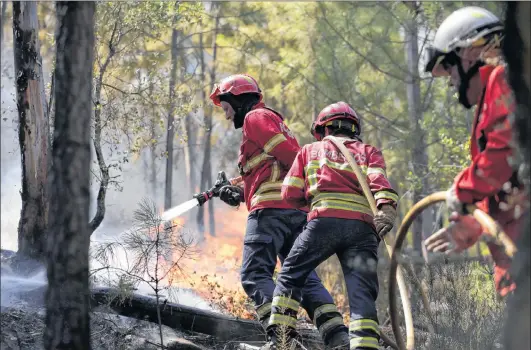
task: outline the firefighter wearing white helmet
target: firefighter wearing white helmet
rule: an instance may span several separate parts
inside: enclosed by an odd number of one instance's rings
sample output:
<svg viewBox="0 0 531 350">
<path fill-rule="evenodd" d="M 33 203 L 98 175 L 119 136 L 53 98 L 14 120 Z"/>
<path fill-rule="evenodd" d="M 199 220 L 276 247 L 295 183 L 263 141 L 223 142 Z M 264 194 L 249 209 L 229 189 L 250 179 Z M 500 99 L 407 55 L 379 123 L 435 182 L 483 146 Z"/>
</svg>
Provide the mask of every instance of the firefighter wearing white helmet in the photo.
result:
<svg viewBox="0 0 531 350">
<path fill-rule="evenodd" d="M 511 239 L 517 240 L 523 219 L 522 210 L 528 202 L 522 195 L 524 187 L 519 182 L 515 171 L 509 162 L 513 152 L 511 145 L 512 131 L 508 116 L 514 111 L 510 89 L 505 77 L 505 65 L 494 64 L 486 59 L 500 55 L 500 47 L 504 29 L 500 20 L 490 12 L 480 7 L 465 7 L 454 12 L 441 24 L 430 47 L 426 71 L 431 72 L 434 77 L 449 76 L 451 83 L 459 92 L 459 102 L 467 108 L 477 105 L 470 141 L 471 164 L 457 175 L 452 186 L 447 192 L 447 206 L 451 214 L 450 218 L 455 224 L 441 230 L 426 240 L 427 249 L 435 251 L 461 251 L 473 245 L 482 234 L 483 228 L 467 213 L 466 204 L 475 204 L 496 220 Z M 494 275 L 495 286 L 501 296 L 506 296 L 517 287 L 509 274 L 510 260 L 498 246 L 489 243 L 489 248 L 495 264 Z"/>
<path fill-rule="evenodd" d="M 468 109 L 475 104 L 468 95 L 471 80 L 478 77 L 479 68 L 485 64 L 482 56 L 488 51 L 499 47 L 503 31 L 503 25 L 497 16 L 483 8 L 471 6 L 457 10 L 445 19 L 436 32 L 432 45 L 428 49 L 428 62 L 425 69 L 435 77 L 446 76 L 451 76 L 451 68 L 455 66 L 460 79 L 459 90 L 459 102 Z"/>
</svg>

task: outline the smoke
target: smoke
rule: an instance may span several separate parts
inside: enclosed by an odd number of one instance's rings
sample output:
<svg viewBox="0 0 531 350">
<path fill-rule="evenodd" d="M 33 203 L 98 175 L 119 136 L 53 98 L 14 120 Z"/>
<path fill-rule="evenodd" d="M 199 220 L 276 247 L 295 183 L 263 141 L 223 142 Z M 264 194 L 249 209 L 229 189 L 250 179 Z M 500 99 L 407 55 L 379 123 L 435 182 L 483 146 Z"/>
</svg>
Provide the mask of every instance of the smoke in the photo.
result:
<svg viewBox="0 0 531 350">
<path fill-rule="evenodd" d="M 1 78 L 1 119 L 0 123 L 1 139 L 1 184 L 0 188 L 1 196 L 1 236 L 0 240 L 2 249 L 17 250 L 17 231 L 20 214 L 21 206 L 20 188 L 21 184 L 21 170 L 17 131 L 17 119 L 15 93 L 15 89 L 13 77 L 13 51 L 2 44 L 1 65 L 2 63 Z"/>
<path fill-rule="evenodd" d="M 157 171 L 156 186 L 149 183 L 150 152 L 145 151 L 136 159 L 127 154 L 127 142 L 125 134 L 120 143 L 104 147 L 103 152 L 107 164 L 115 163 L 126 155 L 129 162 L 119 164 L 122 168 L 111 168 L 111 174 L 120 186 L 111 186 L 107 189 L 105 218 L 100 226 L 91 237 L 93 243 L 100 241 L 108 241 L 132 226 L 132 216 L 142 198 L 147 197 L 155 201 L 162 211 L 164 184 L 164 171 Z M 16 107 L 16 96 L 12 45 L 8 41 L 7 45 L 2 45 L 1 106 L 1 204 L 1 249 L 17 251 L 17 232 L 22 204 L 20 195 L 21 181 L 21 160 L 18 142 L 18 117 Z M 27 278 L 1 275 L 1 305 L 4 307 L 16 304 L 21 294 L 43 290 L 47 283 L 45 271 L 40 271 L 37 275 Z M 178 169 L 173 173 L 173 204 L 176 205 L 189 199 L 188 192 L 182 185 L 187 183 L 182 162 L 177 162 Z M 213 310 L 206 302 L 192 291 L 180 289 L 170 297 L 170 301 L 204 309 Z M 93 170 L 94 175 L 91 185 L 91 203 L 90 214 L 91 219 L 96 210 L 96 201 L 99 185 L 97 178 L 99 171 L 93 147 L 92 146 Z M 42 66 L 46 85 L 49 81 L 50 67 L 46 59 Z M 147 285 L 139 284 L 137 293 L 148 294 L 153 292 Z M 161 170 L 165 169 L 165 158 L 160 158 L 156 160 L 156 167 Z M 157 193 L 151 193 L 153 187 L 157 187 Z M 4 43 L 11 39 L 4 37 Z"/>
</svg>

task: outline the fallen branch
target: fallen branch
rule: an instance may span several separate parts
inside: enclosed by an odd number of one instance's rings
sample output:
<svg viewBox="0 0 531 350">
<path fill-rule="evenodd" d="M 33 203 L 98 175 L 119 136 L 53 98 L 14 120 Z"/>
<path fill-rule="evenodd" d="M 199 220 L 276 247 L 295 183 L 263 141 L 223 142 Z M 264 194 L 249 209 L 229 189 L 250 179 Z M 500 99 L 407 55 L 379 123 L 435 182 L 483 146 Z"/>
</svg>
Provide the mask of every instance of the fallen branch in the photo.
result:
<svg viewBox="0 0 531 350">
<path fill-rule="evenodd" d="M 159 305 L 161 321 L 162 325 L 177 329 L 202 333 L 214 336 L 220 340 L 265 341 L 265 335 L 261 326 L 257 321 L 244 320 L 226 316 L 216 313 L 165 301 Z M 113 310 L 121 315 L 148 321 L 158 324 L 156 299 L 153 297 L 145 296 L 134 293 L 126 299 L 122 301 L 118 290 L 113 288 L 99 288 L 92 290 L 91 304 L 93 308 L 98 306 L 107 305 Z"/>
</svg>

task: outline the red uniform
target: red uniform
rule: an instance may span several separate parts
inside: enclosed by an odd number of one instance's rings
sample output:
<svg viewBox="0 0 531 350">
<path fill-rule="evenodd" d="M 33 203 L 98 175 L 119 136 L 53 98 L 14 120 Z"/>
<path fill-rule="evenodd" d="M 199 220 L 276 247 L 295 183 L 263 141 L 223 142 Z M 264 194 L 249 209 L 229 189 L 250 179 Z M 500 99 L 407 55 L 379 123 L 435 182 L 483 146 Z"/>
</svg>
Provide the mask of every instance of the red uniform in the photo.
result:
<svg viewBox="0 0 531 350">
<path fill-rule="evenodd" d="M 282 188 L 282 196 L 297 208 L 310 202 L 310 211 L 308 215 L 308 221 L 318 217 L 328 217 L 361 220 L 373 225 L 373 214 L 353 171 L 345 158 L 331 141 L 326 140 L 305 145 L 297 155 L 293 164 L 284 181 Z M 376 200 L 378 208 L 383 204 L 389 204 L 396 208 L 398 197 L 386 177 L 386 168 L 384 159 L 381 152 L 376 148 L 354 139 L 346 139 L 345 145 L 368 178 L 369 186 Z"/>
<path fill-rule="evenodd" d="M 293 205 L 281 199 L 281 190 L 282 182 L 300 147 L 295 137 L 283 122 L 283 117 L 276 112 L 265 107 L 264 103 L 259 103 L 246 115 L 243 126 L 243 135 L 238 162 L 238 167 L 243 178 L 245 203 L 249 212 L 262 208 L 294 209 Z"/>
<path fill-rule="evenodd" d="M 473 126 L 470 149 L 472 161 L 471 165 L 460 173 L 455 179 L 456 195 L 462 203 L 475 203 L 489 214 L 501 225 L 508 236 L 514 240 L 518 237 L 520 231 L 519 227 L 522 220 L 516 217 L 514 207 L 509 210 L 503 210 L 504 204 L 499 205 L 509 199 L 501 189 L 505 183 L 510 182 L 513 187 L 522 187 L 517 183 L 515 171 L 509 163 L 512 152 L 510 143 L 512 139 L 511 125 L 508 117 L 513 108 L 510 98 L 511 92 L 505 78 L 505 72 L 502 66 L 496 67 L 488 65 L 480 68 L 480 78 L 485 87 L 484 94 L 477 110 Z M 503 283 L 509 281 L 507 271 L 511 263 L 500 248 L 494 245 L 488 245 L 495 263 L 495 282 L 497 290 L 503 296 L 515 288 L 514 283 Z"/>
</svg>

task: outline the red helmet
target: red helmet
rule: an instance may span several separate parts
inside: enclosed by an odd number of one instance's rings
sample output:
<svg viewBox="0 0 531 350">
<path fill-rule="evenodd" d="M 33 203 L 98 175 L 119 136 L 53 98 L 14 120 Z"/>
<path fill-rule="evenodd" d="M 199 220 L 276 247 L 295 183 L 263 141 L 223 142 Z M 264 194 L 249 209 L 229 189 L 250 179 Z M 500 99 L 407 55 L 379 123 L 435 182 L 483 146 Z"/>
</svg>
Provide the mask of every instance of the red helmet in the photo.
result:
<svg viewBox="0 0 531 350">
<path fill-rule="evenodd" d="M 351 106 L 341 100 L 324 108 L 318 115 L 311 128 L 311 133 L 318 141 L 322 140 L 324 133 L 324 128 L 327 126 L 334 126 L 338 128 L 343 128 L 355 133 L 357 135 L 359 135 L 361 131 L 361 127 L 360 118 Z"/>
<path fill-rule="evenodd" d="M 221 106 L 219 96 L 229 93 L 233 95 L 239 95 L 247 93 L 254 93 L 259 94 L 261 102 L 262 96 L 261 91 L 256 80 L 250 76 L 246 74 L 236 74 L 225 78 L 219 84 L 215 85 L 213 90 L 211 94 L 210 93 L 210 98 L 216 106 Z"/>
</svg>

